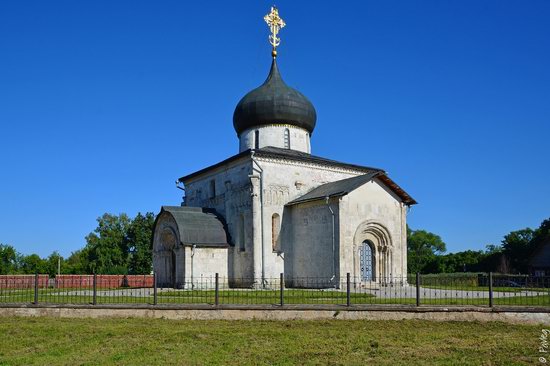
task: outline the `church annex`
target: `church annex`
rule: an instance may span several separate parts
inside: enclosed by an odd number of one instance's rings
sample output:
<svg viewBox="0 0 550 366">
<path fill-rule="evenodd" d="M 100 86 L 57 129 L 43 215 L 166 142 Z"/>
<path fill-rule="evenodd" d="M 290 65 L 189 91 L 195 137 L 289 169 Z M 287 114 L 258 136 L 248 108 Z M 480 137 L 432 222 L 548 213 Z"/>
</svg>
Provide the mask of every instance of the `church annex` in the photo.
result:
<svg viewBox="0 0 550 366">
<path fill-rule="evenodd" d="M 407 273 L 406 228 L 407 210 L 417 202 L 380 169 L 350 164 L 311 155 L 311 138 L 316 126 L 316 111 L 311 102 L 300 92 L 286 85 L 277 67 L 278 32 L 285 25 L 275 8 L 264 18 L 271 29 L 270 42 L 273 47 L 271 69 L 264 83 L 244 96 L 235 107 L 233 122 L 239 141 L 239 153 L 211 166 L 178 179 L 186 192 L 181 206 L 163 206 L 156 219 L 153 240 L 153 264 L 159 286 L 167 287 L 188 288 L 197 280 L 213 277 L 216 273 L 231 286 L 261 286 L 267 279 L 276 278 L 283 272 L 287 287 L 308 287 L 307 278 L 317 278 L 316 286 L 335 287 L 349 272 L 355 281 L 382 283 L 405 278 Z"/>
</svg>

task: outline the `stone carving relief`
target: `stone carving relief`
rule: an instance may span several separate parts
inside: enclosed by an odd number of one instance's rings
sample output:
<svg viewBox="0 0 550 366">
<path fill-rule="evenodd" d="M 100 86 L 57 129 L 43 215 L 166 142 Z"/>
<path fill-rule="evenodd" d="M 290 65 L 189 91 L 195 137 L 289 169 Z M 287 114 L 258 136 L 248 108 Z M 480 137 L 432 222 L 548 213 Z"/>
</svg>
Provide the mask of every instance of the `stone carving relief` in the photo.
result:
<svg viewBox="0 0 550 366">
<path fill-rule="evenodd" d="M 269 185 L 264 191 L 264 205 L 283 205 L 290 201 L 290 194 L 288 186 L 280 185 Z"/>
</svg>

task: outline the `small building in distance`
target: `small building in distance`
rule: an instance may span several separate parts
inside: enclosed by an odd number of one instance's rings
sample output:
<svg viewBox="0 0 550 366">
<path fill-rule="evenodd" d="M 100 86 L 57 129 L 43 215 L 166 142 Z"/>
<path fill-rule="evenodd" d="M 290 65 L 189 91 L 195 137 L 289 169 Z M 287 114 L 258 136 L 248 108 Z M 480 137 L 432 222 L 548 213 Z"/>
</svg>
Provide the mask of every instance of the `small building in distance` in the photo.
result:
<svg viewBox="0 0 550 366">
<path fill-rule="evenodd" d="M 548 238 L 539 245 L 532 255 L 529 260 L 529 273 L 534 276 L 539 277 L 550 276 L 550 238 Z"/>
</svg>

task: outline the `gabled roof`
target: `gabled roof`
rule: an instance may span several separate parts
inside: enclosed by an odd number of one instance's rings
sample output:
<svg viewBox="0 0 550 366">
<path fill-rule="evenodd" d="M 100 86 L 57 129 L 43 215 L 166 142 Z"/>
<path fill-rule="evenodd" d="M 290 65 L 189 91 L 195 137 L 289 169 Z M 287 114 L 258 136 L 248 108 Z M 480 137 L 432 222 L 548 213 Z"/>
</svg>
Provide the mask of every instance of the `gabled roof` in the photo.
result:
<svg viewBox="0 0 550 366">
<path fill-rule="evenodd" d="M 366 174 L 341 180 L 324 184 L 316 188 L 302 196 L 286 204 L 291 205 L 327 198 L 325 197 L 337 197 L 346 195 L 356 189 L 375 178 L 379 178 L 382 182 L 408 205 L 416 204 L 417 202 L 387 177 L 383 171 L 375 171 Z"/>
<path fill-rule="evenodd" d="M 178 181 L 185 183 L 189 179 L 193 178 L 225 165 L 231 162 L 242 158 L 254 156 L 259 157 L 290 160 L 295 161 L 322 165 L 348 169 L 366 173 L 367 176 L 370 173 L 380 173 L 375 175 L 379 179 L 408 205 L 413 205 L 418 203 L 398 185 L 394 181 L 390 179 L 382 169 L 346 163 L 320 157 L 306 153 L 290 149 L 286 149 L 269 146 L 254 150 L 249 149 L 242 152 L 220 162 L 191 174 L 179 178 Z"/>
<path fill-rule="evenodd" d="M 216 214 L 214 210 L 199 207 L 173 206 L 162 206 L 161 211 L 158 217 L 164 212 L 169 213 L 174 219 L 178 227 L 179 236 L 180 240 L 183 245 L 195 245 L 205 247 L 228 247 L 230 242 L 223 219 Z"/>
<path fill-rule="evenodd" d="M 310 163 L 314 163 L 338 167 L 367 172 L 376 171 L 383 171 L 382 169 L 346 163 L 341 162 L 317 156 L 307 153 L 295 150 L 280 148 L 270 146 L 255 150 L 255 156 L 270 158 L 283 158 L 291 160 Z"/>
<path fill-rule="evenodd" d="M 252 156 L 269 158 L 284 159 L 308 163 L 319 164 L 348 169 L 355 170 L 367 173 L 373 171 L 384 171 L 381 169 L 346 163 L 320 157 L 303 152 L 294 150 L 274 147 L 269 146 L 254 150 L 249 149 L 242 152 L 220 162 L 198 171 L 182 177 L 177 180 L 182 182 L 205 173 L 209 171 L 225 165 L 240 158 Z"/>
</svg>

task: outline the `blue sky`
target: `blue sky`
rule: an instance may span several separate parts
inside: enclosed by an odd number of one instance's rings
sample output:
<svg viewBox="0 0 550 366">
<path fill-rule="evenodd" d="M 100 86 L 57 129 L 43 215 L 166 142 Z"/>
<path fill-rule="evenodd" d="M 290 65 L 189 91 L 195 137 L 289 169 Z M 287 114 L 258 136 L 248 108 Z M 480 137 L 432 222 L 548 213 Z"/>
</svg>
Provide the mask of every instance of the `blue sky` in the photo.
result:
<svg viewBox="0 0 550 366">
<path fill-rule="evenodd" d="M 238 143 L 232 124 L 233 107 L 244 94 L 264 81 L 271 63 L 267 29 L 262 18 L 272 3 L 264 1 L 215 2 L 149 1 L 1 1 L 0 6 L 0 243 L 13 244 L 20 252 L 47 255 L 56 249 L 65 255 L 85 245 L 84 237 L 96 227 L 96 218 L 105 212 L 118 213 L 157 212 L 162 204 L 179 204 L 181 192 L 175 188 L 175 179 L 237 153 Z M 288 26 L 282 30 L 278 62 L 285 81 L 308 96 L 317 109 L 318 119 L 312 142 L 313 154 L 347 162 L 383 168 L 420 203 L 409 212 L 410 227 L 423 228 L 441 235 L 450 251 L 484 248 L 486 244 L 497 243 L 511 230 L 537 226 L 550 215 L 550 148 L 550 2 L 545 0 L 517 1 L 409 1 L 301 2 L 284 0 L 276 2 Z"/>
</svg>

